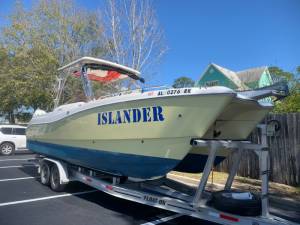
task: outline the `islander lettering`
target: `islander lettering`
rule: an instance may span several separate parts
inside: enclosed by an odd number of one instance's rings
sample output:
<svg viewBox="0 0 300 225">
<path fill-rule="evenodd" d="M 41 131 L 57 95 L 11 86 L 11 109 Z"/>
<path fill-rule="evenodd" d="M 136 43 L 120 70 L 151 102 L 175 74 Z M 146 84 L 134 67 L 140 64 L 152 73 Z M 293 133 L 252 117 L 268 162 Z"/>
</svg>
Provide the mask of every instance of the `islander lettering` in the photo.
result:
<svg viewBox="0 0 300 225">
<path fill-rule="evenodd" d="M 119 110 L 115 111 L 103 112 L 98 113 L 98 125 L 115 124 L 135 123 L 142 122 L 157 122 L 164 121 L 163 108 L 160 106 L 154 106 L 152 107 L 148 107 L 138 108 Z"/>
</svg>

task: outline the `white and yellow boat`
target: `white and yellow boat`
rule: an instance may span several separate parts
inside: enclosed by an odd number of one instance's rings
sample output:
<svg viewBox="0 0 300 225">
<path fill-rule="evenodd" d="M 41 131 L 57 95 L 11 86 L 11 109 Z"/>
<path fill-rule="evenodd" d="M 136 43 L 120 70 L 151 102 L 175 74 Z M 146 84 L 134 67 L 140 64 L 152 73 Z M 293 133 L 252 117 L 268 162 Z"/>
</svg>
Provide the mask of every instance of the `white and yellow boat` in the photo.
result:
<svg viewBox="0 0 300 225">
<path fill-rule="evenodd" d="M 125 94 L 121 93 L 102 99 L 63 105 L 56 108 L 51 112 L 34 116 L 27 129 L 28 148 L 33 152 L 65 161 L 69 163 L 117 175 L 141 179 L 151 179 L 162 176 L 175 168 L 187 155 L 191 149 L 190 141 L 194 138 L 203 138 L 224 110 L 237 95 L 233 90 L 224 87 L 196 88 L 169 89 L 146 91 L 135 91 Z M 104 80 L 115 79 L 126 76 L 138 80 L 142 80 L 139 76 L 139 72 L 123 66 L 99 59 L 84 57 L 59 69 L 74 72 L 74 68 L 81 68 L 80 75 L 84 85 L 86 95 L 92 100 L 91 89 L 89 85 L 89 78 Z M 108 79 L 104 77 L 108 74 L 114 74 Z M 94 73 L 97 69 L 101 73 Z"/>
</svg>

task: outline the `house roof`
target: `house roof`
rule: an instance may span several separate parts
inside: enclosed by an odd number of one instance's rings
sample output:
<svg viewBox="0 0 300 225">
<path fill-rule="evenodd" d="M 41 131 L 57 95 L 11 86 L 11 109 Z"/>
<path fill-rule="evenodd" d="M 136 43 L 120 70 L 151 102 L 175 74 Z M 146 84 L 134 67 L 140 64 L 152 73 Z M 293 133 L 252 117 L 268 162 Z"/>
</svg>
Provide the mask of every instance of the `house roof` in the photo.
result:
<svg viewBox="0 0 300 225">
<path fill-rule="evenodd" d="M 235 72 L 228 69 L 220 66 L 216 64 L 212 63 L 210 64 L 213 66 L 223 74 L 229 79 L 240 89 L 247 89 L 247 86 L 243 84 L 243 83 L 239 77 Z"/>
<path fill-rule="evenodd" d="M 262 74 L 267 68 L 267 66 L 265 66 L 261 67 L 253 68 L 237 72 L 236 74 L 243 83 L 247 83 L 257 81 L 259 80 Z"/>
</svg>

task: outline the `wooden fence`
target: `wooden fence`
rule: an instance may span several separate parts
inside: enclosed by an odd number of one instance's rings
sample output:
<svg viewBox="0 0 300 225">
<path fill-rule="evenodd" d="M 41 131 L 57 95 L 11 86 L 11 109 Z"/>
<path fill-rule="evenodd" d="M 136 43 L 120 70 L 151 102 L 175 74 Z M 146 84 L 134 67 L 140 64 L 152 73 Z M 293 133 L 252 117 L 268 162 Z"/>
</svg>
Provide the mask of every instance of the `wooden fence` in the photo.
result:
<svg viewBox="0 0 300 225">
<path fill-rule="evenodd" d="M 266 117 L 265 121 L 276 120 L 280 121 L 281 129 L 273 136 L 268 136 L 268 141 L 270 157 L 270 180 L 276 182 L 292 185 L 300 185 L 300 113 L 291 113 L 287 114 L 271 114 Z M 253 151 L 246 151 L 243 156 L 238 171 L 238 175 L 253 178 L 259 178 L 259 165 L 258 158 Z M 221 171 L 228 172 L 233 160 L 233 153 L 216 168 L 217 171 Z M 260 143 L 258 130 L 255 130 L 248 139 L 255 143 Z"/>
</svg>

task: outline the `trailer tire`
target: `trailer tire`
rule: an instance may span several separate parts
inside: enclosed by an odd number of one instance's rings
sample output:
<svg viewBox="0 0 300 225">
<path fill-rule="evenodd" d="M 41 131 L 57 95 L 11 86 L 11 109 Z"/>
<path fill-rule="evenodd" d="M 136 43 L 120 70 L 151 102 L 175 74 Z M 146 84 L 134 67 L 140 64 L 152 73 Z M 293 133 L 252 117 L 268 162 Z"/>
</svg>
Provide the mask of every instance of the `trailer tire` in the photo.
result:
<svg viewBox="0 0 300 225">
<path fill-rule="evenodd" d="M 53 191 L 57 192 L 61 192 L 65 189 L 66 185 L 67 184 L 61 184 L 60 181 L 60 174 L 57 166 L 54 164 L 51 168 L 50 182 L 50 186 Z"/>
<path fill-rule="evenodd" d="M 258 195 L 251 193 L 253 197 L 252 199 L 236 199 L 232 198 L 231 193 L 243 193 L 240 191 L 230 191 L 222 190 L 224 191 L 219 191 L 212 194 L 212 198 L 211 203 L 216 209 L 226 212 L 243 216 L 257 216 L 261 215 L 261 199 Z"/>
<path fill-rule="evenodd" d="M 51 168 L 49 164 L 50 163 L 44 162 L 42 162 L 40 168 L 41 169 L 40 176 L 40 180 L 43 185 L 47 185 L 47 187 L 50 183 L 50 180 Z"/>
</svg>

